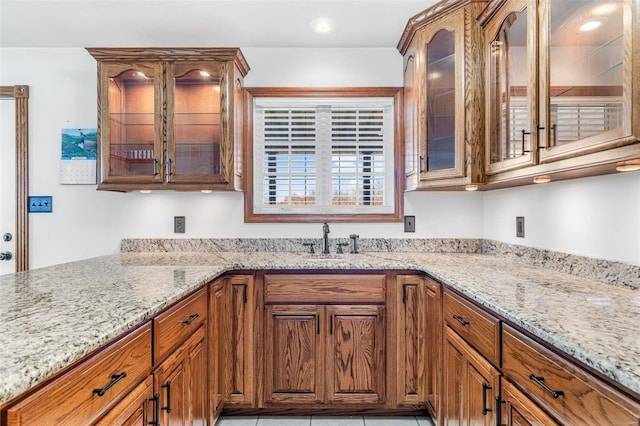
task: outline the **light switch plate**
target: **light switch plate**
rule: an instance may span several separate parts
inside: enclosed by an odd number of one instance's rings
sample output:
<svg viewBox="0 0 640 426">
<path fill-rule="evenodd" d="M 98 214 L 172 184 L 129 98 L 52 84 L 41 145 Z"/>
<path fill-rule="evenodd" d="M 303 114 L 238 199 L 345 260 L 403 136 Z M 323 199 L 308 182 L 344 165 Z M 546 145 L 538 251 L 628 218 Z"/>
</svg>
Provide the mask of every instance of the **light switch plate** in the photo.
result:
<svg viewBox="0 0 640 426">
<path fill-rule="evenodd" d="M 525 218 L 522 216 L 517 216 L 516 219 L 516 237 L 524 238 L 525 234 Z"/>
<path fill-rule="evenodd" d="M 185 230 L 186 220 L 185 216 L 174 216 L 174 233 L 185 233 Z"/>
<path fill-rule="evenodd" d="M 415 216 L 404 216 L 404 232 L 415 232 Z"/>
<path fill-rule="evenodd" d="M 33 213 L 52 213 L 52 196 L 28 196 L 28 212 Z"/>
</svg>

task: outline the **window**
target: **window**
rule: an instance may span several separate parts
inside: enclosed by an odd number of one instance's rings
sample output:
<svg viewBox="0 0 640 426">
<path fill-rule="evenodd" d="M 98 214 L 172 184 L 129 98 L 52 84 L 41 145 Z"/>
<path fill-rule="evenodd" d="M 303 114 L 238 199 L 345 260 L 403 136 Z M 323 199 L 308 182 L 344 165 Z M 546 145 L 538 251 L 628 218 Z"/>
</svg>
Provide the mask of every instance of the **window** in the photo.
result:
<svg viewBox="0 0 640 426">
<path fill-rule="evenodd" d="M 304 90 L 297 96 L 291 96 L 291 89 L 280 92 L 276 89 L 249 89 L 252 99 L 252 152 L 246 189 L 252 193 L 247 197 L 245 220 L 249 222 L 268 221 L 400 221 L 402 201 L 401 184 L 395 170 L 402 170 L 396 162 L 398 126 L 399 90 L 389 94 L 389 89 L 378 89 L 385 93 L 362 96 L 362 90 L 332 92 L 333 96 L 324 96 Z"/>
</svg>

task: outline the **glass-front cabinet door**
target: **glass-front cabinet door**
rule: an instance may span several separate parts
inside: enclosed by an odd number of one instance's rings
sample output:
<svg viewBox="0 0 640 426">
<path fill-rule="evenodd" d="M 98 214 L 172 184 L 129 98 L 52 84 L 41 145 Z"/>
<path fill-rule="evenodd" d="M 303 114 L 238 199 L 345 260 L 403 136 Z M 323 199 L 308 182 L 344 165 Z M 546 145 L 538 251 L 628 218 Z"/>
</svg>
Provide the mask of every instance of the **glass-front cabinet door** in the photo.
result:
<svg viewBox="0 0 640 426">
<path fill-rule="evenodd" d="M 425 134 L 420 136 L 421 144 L 421 180 L 461 177 L 465 175 L 465 147 L 464 93 L 462 86 L 463 79 L 464 45 L 463 35 L 464 29 L 463 15 L 458 13 L 427 30 L 424 34 L 424 105 L 426 125 L 422 127 Z"/>
<path fill-rule="evenodd" d="M 225 94 L 226 86 L 224 79 L 224 65 L 216 62 L 187 62 L 183 63 L 170 63 L 167 68 L 167 158 L 165 166 L 168 181 L 185 183 L 192 182 L 200 183 L 221 181 L 222 156 L 222 143 L 225 136 L 225 123 L 222 118 L 226 111 L 226 107 L 222 101 L 228 98 Z"/>
<path fill-rule="evenodd" d="M 487 175 L 535 164 L 537 153 L 537 96 L 536 1 L 514 0 L 503 7 L 486 27 L 485 38 L 487 53 L 487 74 L 486 135 L 487 139 L 486 150 Z"/>
<path fill-rule="evenodd" d="M 110 63 L 103 65 L 101 76 L 102 80 L 100 97 L 102 98 L 101 125 L 102 150 L 100 155 L 101 167 L 101 180 L 108 183 L 131 182 L 145 183 L 162 182 L 163 174 L 161 168 L 163 153 L 163 133 L 161 116 L 162 106 L 162 69 L 160 63 L 143 63 L 133 64 Z"/>
<path fill-rule="evenodd" d="M 635 141 L 632 136 L 631 122 L 632 30 L 632 8 L 639 9 L 631 0 L 554 0 L 548 2 L 541 16 L 540 27 L 541 50 L 540 55 L 540 110 L 541 126 L 545 128 L 542 134 L 540 157 L 541 162 L 552 161 Z"/>
</svg>

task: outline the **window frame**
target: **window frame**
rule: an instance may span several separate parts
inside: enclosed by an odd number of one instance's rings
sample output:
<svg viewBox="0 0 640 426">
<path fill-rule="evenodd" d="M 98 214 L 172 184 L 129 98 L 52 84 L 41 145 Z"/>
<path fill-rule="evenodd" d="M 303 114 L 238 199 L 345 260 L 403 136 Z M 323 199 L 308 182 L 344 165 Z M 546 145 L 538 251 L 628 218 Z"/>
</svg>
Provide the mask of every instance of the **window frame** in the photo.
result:
<svg viewBox="0 0 640 426">
<path fill-rule="evenodd" d="M 337 222 L 399 222 L 403 221 L 404 195 L 404 177 L 403 132 L 403 88 L 389 87 L 314 88 L 294 88 L 266 87 L 264 88 L 245 88 L 245 96 L 244 163 L 243 184 L 245 194 L 244 201 L 244 222 L 252 223 Z M 258 213 L 254 211 L 254 196 L 253 165 L 254 143 L 253 137 L 254 123 L 254 103 L 256 98 L 268 98 L 278 97 L 323 98 L 356 98 L 379 97 L 393 98 L 393 110 L 394 130 L 393 134 L 394 168 L 392 174 L 394 181 L 393 185 L 394 189 L 393 212 L 387 213 L 352 213 L 344 214 L 330 213 L 326 214 L 316 213 Z"/>
</svg>

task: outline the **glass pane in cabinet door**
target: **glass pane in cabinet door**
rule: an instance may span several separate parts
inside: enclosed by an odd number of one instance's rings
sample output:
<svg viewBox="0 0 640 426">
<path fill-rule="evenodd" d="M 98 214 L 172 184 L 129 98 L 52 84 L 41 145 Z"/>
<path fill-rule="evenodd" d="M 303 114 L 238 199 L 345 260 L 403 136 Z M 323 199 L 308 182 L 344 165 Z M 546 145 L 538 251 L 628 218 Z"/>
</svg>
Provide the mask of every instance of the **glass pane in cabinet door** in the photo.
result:
<svg viewBox="0 0 640 426">
<path fill-rule="evenodd" d="M 490 162 L 494 163 L 522 156 L 529 151 L 529 138 L 522 132 L 528 132 L 529 127 L 528 86 L 529 76 L 527 60 L 527 8 L 521 11 L 509 14 L 503 22 L 496 36 L 491 42 L 490 72 L 491 90 Z"/>
<path fill-rule="evenodd" d="M 155 125 L 154 120 L 154 79 L 146 76 L 143 72 L 133 70 L 127 70 L 109 79 L 109 119 L 108 128 L 110 153 L 109 172 L 111 176 L 154 175 L 154 161 L 155 157 L 154 146 Z"/>
<path fill-rule="evenodd" d="M 455 64 L 455 46 L 454 33 L 444 30 L 439 30 L 427 45 L 426 95 L 427 127 L 426 131 L 427 137 L 427 151 L 426 162 L 428 171 L 451 168 L 455 168 Z"/>
<path fill-rule="evenodd" d="M 623 1 L 555 0 L 550 2 L 550 31 L 549 35 L 550 63 L 550 95 L 551 146 L 560 145 L 599 134 L 622 126 L 623 109 L 622 102 L 623 67 Z"/>
<path fill-rule="evenodd" d="M 183 75 L 175 77 L 175 103 L 174 107 L 175 121 L 174 135 L 175 147 L 175 173 L 185 175 L 213 175 L 220 174 L 221 164 L 220 146 L 221 140 L 221 108 L 220 81 L 218 76 L 212 76 L 207 71 L 193 70 Z"/>
</svg>

